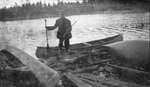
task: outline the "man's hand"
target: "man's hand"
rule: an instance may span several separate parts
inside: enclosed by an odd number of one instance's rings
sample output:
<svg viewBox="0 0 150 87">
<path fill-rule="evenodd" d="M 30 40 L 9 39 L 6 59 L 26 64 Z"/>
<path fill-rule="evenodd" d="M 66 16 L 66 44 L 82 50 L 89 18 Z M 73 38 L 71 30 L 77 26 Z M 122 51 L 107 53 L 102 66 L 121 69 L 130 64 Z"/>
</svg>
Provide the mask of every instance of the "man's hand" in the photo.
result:
<svg viewBox="0 0 150 87">
<path fill-rule="evenodd" d="M 48 26 L 46 26 L 45 27 L 48 31 Z"/>
<path fill-rule="evenodd" d="M 49 30 L 50 30 L 50 27 L 49 26 L 45 26 L 46 29 Z"/>
</svg>

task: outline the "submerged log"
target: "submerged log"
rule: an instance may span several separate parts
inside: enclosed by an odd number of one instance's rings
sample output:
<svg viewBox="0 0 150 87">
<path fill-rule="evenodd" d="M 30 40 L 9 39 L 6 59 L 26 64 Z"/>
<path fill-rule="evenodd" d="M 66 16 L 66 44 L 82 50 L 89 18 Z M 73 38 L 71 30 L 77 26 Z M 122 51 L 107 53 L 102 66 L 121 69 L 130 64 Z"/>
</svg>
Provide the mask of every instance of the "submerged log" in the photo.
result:
<svg viewBox="0 0 150 87">
<path fill-rule="evenodd" d="M 149 49 L 150 41 L 140 40 L 130 40 L 126 41 L 122 41 L 106 45 L 104 47 L 108 48 L 110 52 L 113 56 L 115 58 L 127 66 L 136 67 L 142 66 L 143 67 L 148 65 L 146 64 L 150 64 Z"/>
<path fill-rule="evenodd" d="M 18 59 L 26 66 L 28 67 L 31 72 L 33 72 L 40 82 L 44 84 L 45 86 L 46 87 L 55 87 L 55 86 L 58 82 L 60 78 L 58 73 L 54 70 L 50 68 L 44 64 L 32 57 L 23 51 L 19 49 L 12 46 L 4 45 L 0 45 L 0 50 L 5 50 L 12 54 L 13 55 Z"/>
</svg>

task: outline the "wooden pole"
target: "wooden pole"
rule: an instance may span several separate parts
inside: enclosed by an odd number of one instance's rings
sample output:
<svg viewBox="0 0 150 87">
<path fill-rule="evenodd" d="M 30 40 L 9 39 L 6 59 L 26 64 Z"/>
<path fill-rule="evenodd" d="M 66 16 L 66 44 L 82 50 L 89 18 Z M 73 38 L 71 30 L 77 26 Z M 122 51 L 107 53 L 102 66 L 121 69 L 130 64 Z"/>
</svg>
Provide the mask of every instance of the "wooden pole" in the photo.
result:
<svg viewBox="0 0 150 87">
<path fill-rule="evenodd" d="M 48 32 L 46 28 L 46 36 L 47 48 L 49 48 L 48 37 Z M 47 21 L 45 18 L 45 28 L 47 24 L 46 25 Z"/>
</svg>

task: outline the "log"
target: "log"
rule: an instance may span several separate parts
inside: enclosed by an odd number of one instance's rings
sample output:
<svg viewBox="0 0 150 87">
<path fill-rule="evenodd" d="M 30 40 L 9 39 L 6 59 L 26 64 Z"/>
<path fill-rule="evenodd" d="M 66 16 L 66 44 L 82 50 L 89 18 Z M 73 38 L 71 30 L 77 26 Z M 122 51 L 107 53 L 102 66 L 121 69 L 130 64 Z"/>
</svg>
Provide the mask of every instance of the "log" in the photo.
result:
<svg viewBox="0 0 150 87">
<path fill-rule="evenodd" d="M 126 67 L 116 65 L 110 64 L 106 64 L 112 67 L 120 69 L 129 71 L 137 73 L 142 73 L 148 75 L 150 75 L 150 73 L 148 72 L 138 70 Z"/>
<path fill-rule="evenodd" d="M 79 76 L 78 74 L 79 77 L 83 79 L 87 79 L 92 81 L 96 81 L 94 80 L 97 79 L 97 82 L 100 83 L 105 86 L 112 87 L 148 87 L 150 86 L 140 85 L 133 83 L 121 81 L 114 79 L 108 79 L 104 78 L 94 75 L 91 74 L 87 75 L 80 74 Z M 93 78 L 94 78 L 94 79 L 93 80 Z M 103 87 L 103 86 L 102 85 L 102 87 Z"/>
</svg>

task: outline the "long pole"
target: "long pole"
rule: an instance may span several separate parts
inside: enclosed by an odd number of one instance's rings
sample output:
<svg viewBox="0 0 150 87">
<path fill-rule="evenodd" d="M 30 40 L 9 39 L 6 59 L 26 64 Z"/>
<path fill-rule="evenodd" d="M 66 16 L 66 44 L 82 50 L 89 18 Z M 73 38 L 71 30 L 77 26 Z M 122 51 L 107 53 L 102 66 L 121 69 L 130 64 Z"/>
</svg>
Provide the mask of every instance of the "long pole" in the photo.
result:
<svg viewBox="0 0 150 87">
<path fill-rule="evenodd" d="M 48 32 L 46 28 L 46 38 L 47 44 L 47 48 L 49 48 L 48 37 Z M 45 18 L 45 28 L 46 26 L 47 20 Z"/>
<path fill-rule="evenodd" d="M 76 21 L 72 24 L 71 25 L 73 26 L 78 22 Z"/>
</svg>

